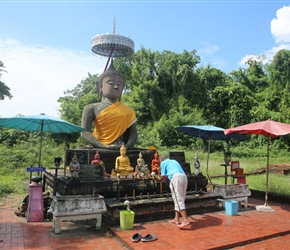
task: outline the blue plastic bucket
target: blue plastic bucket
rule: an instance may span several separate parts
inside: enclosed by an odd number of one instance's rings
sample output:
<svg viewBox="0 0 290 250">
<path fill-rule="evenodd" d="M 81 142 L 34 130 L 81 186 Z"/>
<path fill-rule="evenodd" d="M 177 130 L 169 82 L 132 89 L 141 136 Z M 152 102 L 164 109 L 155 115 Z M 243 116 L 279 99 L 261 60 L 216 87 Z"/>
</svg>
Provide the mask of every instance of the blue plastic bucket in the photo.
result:
<svg viewBox="0 0 290 250">
<path fill-rule="evenodd" d="M 231 200 L 227 200 L 226 202 L 225 200 L 225 204 L 226 214 L 233 216 L 233 215 L 237 215 L 238 213 L 238 205 L 239 205 L 238 201 Z"/>
</svg>

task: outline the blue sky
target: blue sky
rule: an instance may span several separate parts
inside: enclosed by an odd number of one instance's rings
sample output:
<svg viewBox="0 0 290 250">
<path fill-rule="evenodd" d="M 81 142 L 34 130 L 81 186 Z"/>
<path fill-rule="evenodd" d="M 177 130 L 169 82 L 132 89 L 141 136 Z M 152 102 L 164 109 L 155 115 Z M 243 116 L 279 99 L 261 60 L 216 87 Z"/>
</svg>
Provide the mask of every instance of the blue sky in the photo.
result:
<svg viewBox="0 0 290 250">
<path fill-rule="evenodd" d="M 227 73 L 245 66 L 247 59 L 263 54 L 266 56 L 266 61 L 270 61 L 275 53 L 281 49 L 290 49 L 290 1 L 233 1 L 135 1 L 4 1 L 0 1 L 0 59 L 5 65 L 7 72 L 2 75 L 1 80 L 10 87 L 13 98 L 0 101 L 0 117 L 7 117 L 18 115 L 33 115 L 41 113 L 57 117 L 59 116 L 57 99 L 63 95 L 64 91 L 72 89 L 86 77 L 88 73 L 95 74 L 100 74 L 104 69 L 107 59 L 95 56 L 91 52 L 91 39 L 97 34 L 112 33 L 113 21 L 116 17 L 116 34 L 129 37 L 135 42 L 135 52 L 142 47 L 156 51 L 168 50 L 173 52 L 180 53 L 184 50 L 196 50 L 201 59 L 201 66 L 211 65 Z"/>
</svg>

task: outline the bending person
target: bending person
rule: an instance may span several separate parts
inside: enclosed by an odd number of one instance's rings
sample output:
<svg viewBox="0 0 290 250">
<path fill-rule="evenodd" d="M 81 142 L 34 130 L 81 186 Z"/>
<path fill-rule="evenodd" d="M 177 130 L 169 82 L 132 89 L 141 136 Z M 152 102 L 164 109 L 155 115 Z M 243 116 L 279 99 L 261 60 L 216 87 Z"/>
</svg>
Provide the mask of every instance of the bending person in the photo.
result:
<svg viewBox="0 0 290 250">
<path fill-rule="evenodd" d="M 185 199 L 188 182 L 188 179 L 181 166 L 177 161 L 172 159 L 168 159 L 163 155 L 160 160 L 161 162 L 161 172 L 160 181 L 163 181 L 169 178 L 170 182 L 170 188 L 172 196 L 174 202 L 175 218 L 169 222 L 177 224 L 181 228 L 182 228 L 190 224 L 189 220 L 187 216 L 185 204 Z M 181 225 L 179 219 L 181 215 L 183 220 L 182 219 Z"/>
<path fill-rule="evenodd" d="M 84 109 L 82 115 L 82 126 L 87 130 L 81 133 L 82 138 L 96 148 L 118 149 L 123 145 L 128 149 L 134 148 L 134 144 L 137 142 L 136 113 L 129 107 L 119 102 L 125 85 L 124 84 L 123 76 L 115 69 L 112 61 L 110 67 L 102 74 L 99 77 L 97 85 L 99 97 L 101 97 L 101 102 L 89 104 Z M 93 133 L 91 132 L 93 123 L 94 123 L 94 129 Z"/>
</svg>

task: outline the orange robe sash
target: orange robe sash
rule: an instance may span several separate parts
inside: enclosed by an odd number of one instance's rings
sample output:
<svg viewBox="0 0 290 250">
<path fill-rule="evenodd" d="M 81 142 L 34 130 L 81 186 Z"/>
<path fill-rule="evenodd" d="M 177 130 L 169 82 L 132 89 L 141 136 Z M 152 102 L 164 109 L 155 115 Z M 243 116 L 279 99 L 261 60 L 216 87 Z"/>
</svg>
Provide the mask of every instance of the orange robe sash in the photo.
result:
<svg viewBox="0 0 290 250">
<path fill-rule="evenodd" d="M 136 115 L 134 111 L 129 107 L 119 102 L 116 102 L 105 109 L 99 113 L 95 120 L 95 126 L 93 134 L 96 138 L 100 142 L 105 145 L 110 145 L 120 137 L 130 126 L 136 122 Z"/>
</svg>

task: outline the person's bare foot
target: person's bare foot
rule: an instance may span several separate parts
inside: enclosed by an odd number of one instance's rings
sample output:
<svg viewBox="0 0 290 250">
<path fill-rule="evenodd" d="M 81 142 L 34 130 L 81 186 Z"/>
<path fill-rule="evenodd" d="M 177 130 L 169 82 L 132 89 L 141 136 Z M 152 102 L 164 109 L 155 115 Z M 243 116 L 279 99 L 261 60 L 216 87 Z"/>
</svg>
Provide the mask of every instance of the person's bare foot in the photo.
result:
<svg viewBox="0 0 290 250">
<path fill-rule="evenodd" d="M 191 224 L 190 223 L 189 221 L 184 221 L 179 225 L 178 226 L 179 228 L 183 228 Z"/>
<path fill-rule="evenodd" d="M 174 220 L 170 220 L 167 222 L 171 223 L 175 223 L 173 224 L 179 225 L 180 224 L 178 220 L 172 219 Z"/>
</svg>

